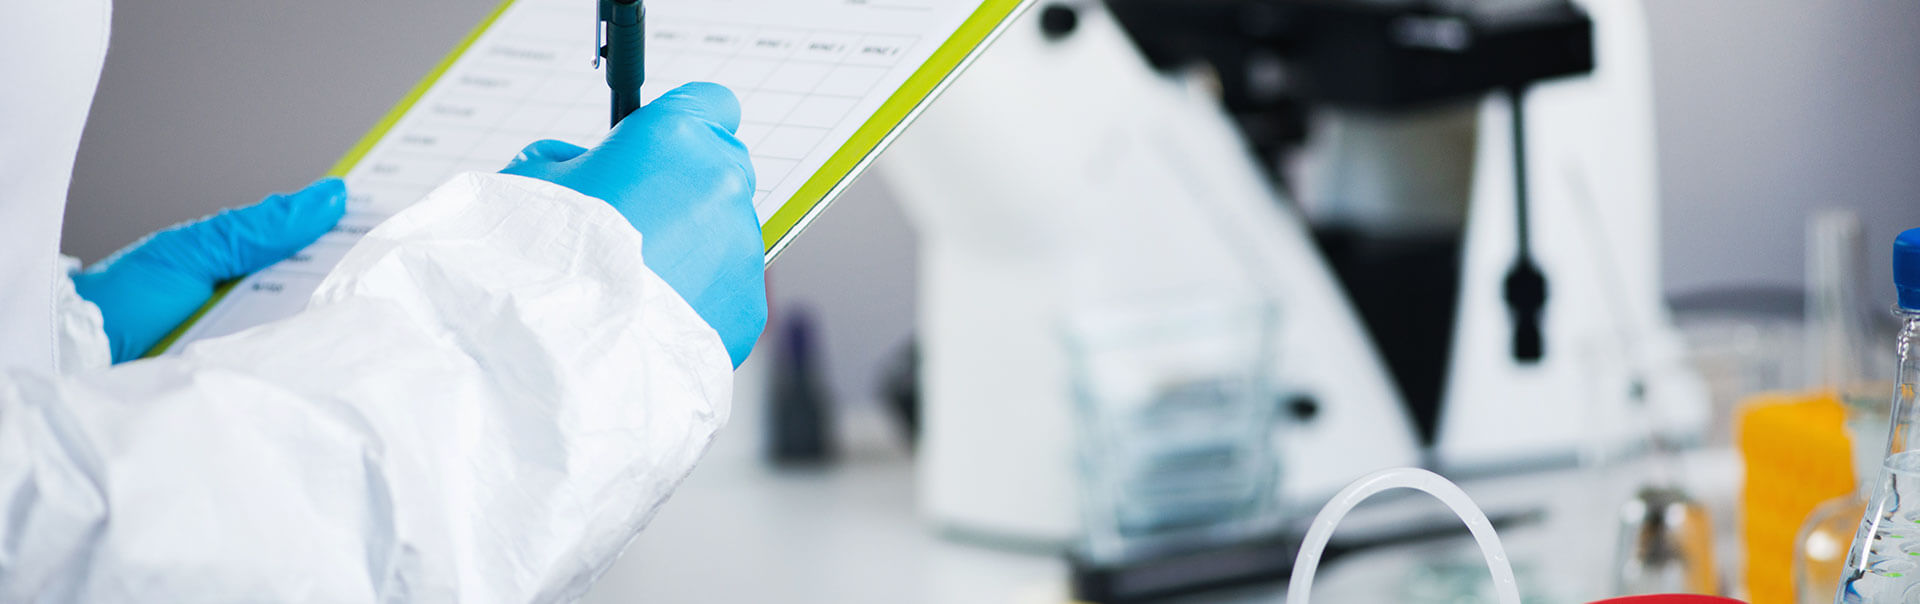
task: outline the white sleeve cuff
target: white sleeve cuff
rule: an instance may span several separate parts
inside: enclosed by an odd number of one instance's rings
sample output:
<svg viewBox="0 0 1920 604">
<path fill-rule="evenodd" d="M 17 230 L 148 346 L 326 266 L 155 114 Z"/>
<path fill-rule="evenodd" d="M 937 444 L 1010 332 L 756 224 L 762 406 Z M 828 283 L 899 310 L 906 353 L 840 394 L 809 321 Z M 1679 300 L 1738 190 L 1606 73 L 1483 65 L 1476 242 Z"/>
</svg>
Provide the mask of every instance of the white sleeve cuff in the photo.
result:
<svg viewBox="0 0 1920 604">
<path fill-rule="evenodd" d="M 57 339 L 56 372 L 63 375 L 105 368 L 111 366 L 111 347 L 104 329 L 104 318 L 98 307 L 78 294 L 70 276 L 82 269 L 82 264 L 78 259 L 63 255 L 60 260 L 62 265 L 54 284 L 54 292 L 56 303 L 56 329 Z"/>
</svg>

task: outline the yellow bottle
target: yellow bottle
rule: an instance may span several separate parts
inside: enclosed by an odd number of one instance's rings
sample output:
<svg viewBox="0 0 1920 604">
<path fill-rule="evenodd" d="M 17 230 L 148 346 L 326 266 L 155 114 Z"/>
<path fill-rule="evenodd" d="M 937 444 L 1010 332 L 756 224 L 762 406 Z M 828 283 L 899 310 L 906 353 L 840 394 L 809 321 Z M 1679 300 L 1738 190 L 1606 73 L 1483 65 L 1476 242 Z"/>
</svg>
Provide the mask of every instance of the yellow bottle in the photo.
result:
<svg viewBox="0 0 1920 604">
<path fill-rule="evenodd" d="M 1737 445 L 1745 464 L 1746 476 L 1742 491 L 1743 532 L 1747 549 L 1746 580 L 1749 600 L 1754 604 L 1791 604 L 1796 601 L 1793 568 L 1797 537 L 1808 516 L 1823 502 L 1856 492 L 1852 447 L 1846 428 L 1846 408 L 1835 396 L 1774 394 L 1755 396 L 1743 405 L 1737 424 Z M 1843 559 L 1859 517 L 1857 512 L 1842 531 L 1838 556 Z"/>
</svg>

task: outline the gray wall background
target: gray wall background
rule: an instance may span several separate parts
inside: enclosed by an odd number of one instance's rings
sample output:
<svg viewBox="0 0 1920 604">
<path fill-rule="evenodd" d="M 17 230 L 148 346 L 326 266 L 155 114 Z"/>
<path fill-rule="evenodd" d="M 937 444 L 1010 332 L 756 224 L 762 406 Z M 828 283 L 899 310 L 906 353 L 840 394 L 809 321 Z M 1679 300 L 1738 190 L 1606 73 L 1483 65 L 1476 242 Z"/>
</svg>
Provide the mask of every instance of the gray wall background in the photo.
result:
<svg viewBox="0 0 1920 604">
<path fill-rule="evenodd" d="M 1664 276 L 1669 293 L 1751 283 L 1801 284 L 1806 217 L 1821 207 L 1843 207 L 1858 210 L 1867 227 L 1872 295 L 1891 303 L 1890 245 L 1899 230 L 1920 225 L 1920 2 L 1861 0 L 1810 2 L 1791 0 L 1646 0 L 1651 20 L 1663 204 Z"/>
<path fill-rule="evenodd" d="M 1646 0 L 1652 22 L 1664 209 L 1665 279 L 1669 293 L 1751 284 L 1797 285 L 1801 280 L 1803 224 L 1810 210 L 1827 206 L 1853 207 L 1865 215 L 1875 256 L 1874 283 L 1889 279 L 1880 253 L 1903 226 L 1920 226 L 1920 33 L 1920 2 L 1873 0 Z M 304 185 L 323 172 L 495 5 L 493 0 L 441 0 L 296 2 L 292 0 L 117 1 L 113 45 L 75 171 L 63 247 L 90 262 L 156 228 Z M 883 188 L 870 178 L 845 197 L 774 268 L 770 278 L 778 310 L 809 306 L 820 319 L 832 389 L 849 402 L 871 401 L 880 363 L 912 327 L 915 238 Z"/>
</svg>

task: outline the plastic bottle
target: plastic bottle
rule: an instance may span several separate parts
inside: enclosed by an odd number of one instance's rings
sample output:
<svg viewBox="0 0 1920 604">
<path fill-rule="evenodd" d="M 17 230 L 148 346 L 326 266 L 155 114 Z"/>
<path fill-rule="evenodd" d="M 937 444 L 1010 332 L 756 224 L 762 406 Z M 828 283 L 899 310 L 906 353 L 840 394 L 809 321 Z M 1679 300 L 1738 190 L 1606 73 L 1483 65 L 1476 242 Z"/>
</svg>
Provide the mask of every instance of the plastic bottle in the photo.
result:
<svg viewBox="0 0 1920 604">
<path fill-rule="evenodd" d="M 831 463 L 835 455 L 834 419 L 830 402 L 825 393 L 814 335 L 816 323 L 811 314 L 802 309 L 791 311 L 784 325 L 784 333 L 770 382 L 766 431 L 766 454 L 769 462 L 781 467 L 816 466 Z"/>
<path fill-rule="evenodd" d="M 1887 452 L 1841 576 L 1835 603 L 1873 602 L 1904 602 L 1920 600 L 1920 405 L 1916 405 L 1915 391 L 1920 385 L 1920 351 L 1914 348 L 1920 337 L 1920 228 L 1904 232 L 1895 241 L 1893 273 L 1898 297 L 1898 311 L 1903 323 L 1898 339 L 1899 371 L 1892 402 Z"/>
</svg>

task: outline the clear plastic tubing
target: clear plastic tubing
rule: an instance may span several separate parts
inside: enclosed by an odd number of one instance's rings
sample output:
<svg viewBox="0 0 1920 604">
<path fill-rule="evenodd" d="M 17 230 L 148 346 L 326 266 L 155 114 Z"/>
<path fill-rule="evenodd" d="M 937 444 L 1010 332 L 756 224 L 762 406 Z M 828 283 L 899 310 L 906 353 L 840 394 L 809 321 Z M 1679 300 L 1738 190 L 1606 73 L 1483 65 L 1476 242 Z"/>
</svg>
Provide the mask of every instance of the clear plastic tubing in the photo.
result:
<svg viewBox="0 0 1920 604">
<path fill-rule="evenodd" d="M 1898 339 L 1899 376 L 1893 395 L 1888 450 L 1846 562 L 1835 599 L 1836 603 L 1881 603 L 1920 601 L 1920 406 L 1916 406 L 1916 387 L 1920 387 L 1920 351 L 1914 348 L 1920 341 L 1920 228 L 1903 232 L 1896 240 L 1894 254 L 1894 277 L 1899 300 L 1897 311 L 1903 322 Z"/>
<path fill-rule="evenodd" d="M 1287 604 L 1307 604 L 1317 567 L 1335 529 L 1343 518 L 1363 501 L 1378 493 L 1395 489 L 1412 489 L 1427 493 L 1448 506 L 1467 526 L 1480 547 L 1491 571 L 1499 604 L 1520 604 L 1520 597 L 1511 564 L 1489 519 L 1461 488 L 1444 478 L 1425 469 L 1399 468 L 1373 473 L 1349 485 L 1337 494 L 1316 516 L 1305 538 L 1296 560 L 1287 591 Z"/>
</svg>

